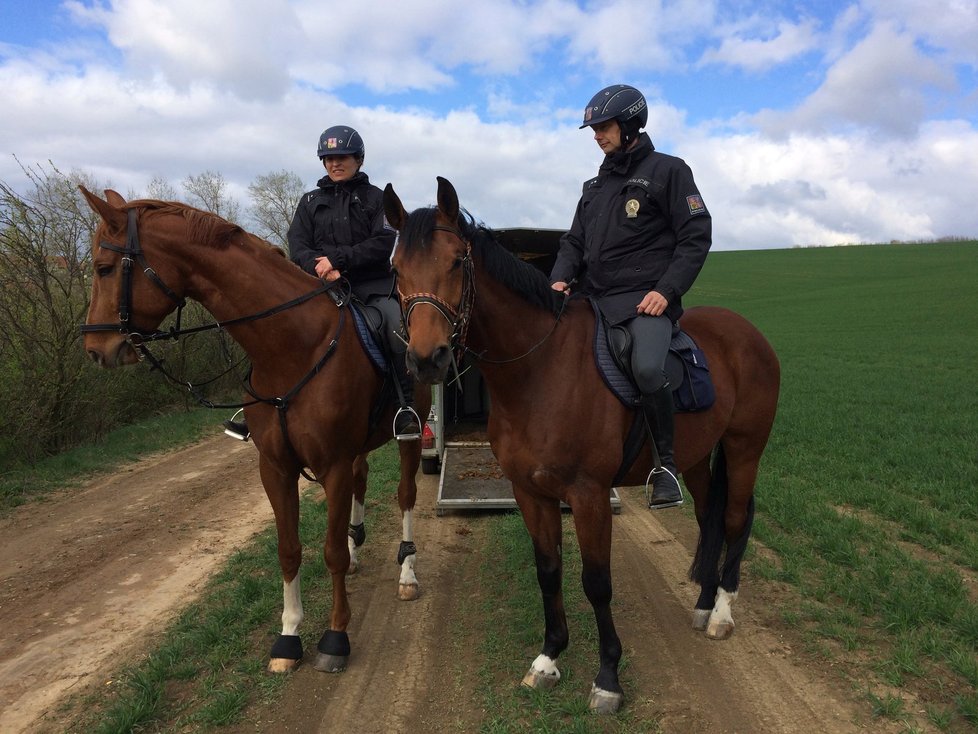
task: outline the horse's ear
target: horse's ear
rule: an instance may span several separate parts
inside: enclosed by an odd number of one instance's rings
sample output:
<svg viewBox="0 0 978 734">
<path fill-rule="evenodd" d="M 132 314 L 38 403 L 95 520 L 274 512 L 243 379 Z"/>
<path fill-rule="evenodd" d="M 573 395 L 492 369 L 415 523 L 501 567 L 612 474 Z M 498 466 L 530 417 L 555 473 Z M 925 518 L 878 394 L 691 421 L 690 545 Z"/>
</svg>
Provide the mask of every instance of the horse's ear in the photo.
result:
<svg viewBox="0 0 978 734">
<path fill-rule="evenodd" d="M 109 196 L 110 201 L 105 201 L 89 191 L 84 186 L 79 185 L 80 190 L 92 210 L 101 217 L 110 228 L 117 231 L 125 229 L 127 225 L 127 215 L 124 208 L 125 202 L 119 194 L 115 194 L 115 198 L 122 202 L 122 206 L 116 206 L 111 203 L 113 197 Z"/>
<path fill-rule="evenodd" d="M 124 208 L 127 202 L 120 194 L 113 190 L 109 189 L 105 189 L 104 192 L 107 202 L 111 205 L 118 208 Z"/>
<path fill-rule="evenodd" d="M 407 217 L 407 214 L 398 196 L 395 192 L 390 182 L 385 186 L 383 198 L 385 215 L 389 225 L 399 232 L 402 230 Z"/>
<path fill-rule="evenodd" d="M 459 213 L 459 203 L 456 191 L 452 184 L 446 179 L 439 176 L 437 179 L 438 185 L 437 194 L 438 208 L 447 219 L 454 224 L 458 221 Z"/>
</svg>

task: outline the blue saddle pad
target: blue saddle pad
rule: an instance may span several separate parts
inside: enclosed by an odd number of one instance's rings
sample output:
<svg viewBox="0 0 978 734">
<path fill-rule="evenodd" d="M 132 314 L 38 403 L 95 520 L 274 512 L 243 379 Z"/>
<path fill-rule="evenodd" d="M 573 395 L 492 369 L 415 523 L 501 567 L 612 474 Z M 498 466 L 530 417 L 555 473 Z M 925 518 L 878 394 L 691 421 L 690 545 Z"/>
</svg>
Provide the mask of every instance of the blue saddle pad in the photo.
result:
<svg viewBox="0 0 978 734">
<path fill-rule="evenodd" d="M 363 348 L 375 366 L 382 374 L 386 374 L 389 366 L 378 341 L 377 330 L 381 327 L 378 323 L 379 315 L 368 315 L 362 305 L 351 300 L 349 304 L 358 337 Z"/>
<path fill-rule="evenodd" d="M 680 329 L 676 329 L 672 337 L 665 369 L 668 380 L 673 387 L 674 404 L 676 412 L 695 412 L 710 408 L 716 398 L 705 356 L 690 335 Z M 602 314 L 594 301 L 589 299 L 594 312 L 596 325 L 593 350 L 598 370 L 604 382 L 622 403 L 631 409 L 641 406 L 641 395 L 630 375 L 624 371 L 613 351 L 612 337 Z"/>
</svg>

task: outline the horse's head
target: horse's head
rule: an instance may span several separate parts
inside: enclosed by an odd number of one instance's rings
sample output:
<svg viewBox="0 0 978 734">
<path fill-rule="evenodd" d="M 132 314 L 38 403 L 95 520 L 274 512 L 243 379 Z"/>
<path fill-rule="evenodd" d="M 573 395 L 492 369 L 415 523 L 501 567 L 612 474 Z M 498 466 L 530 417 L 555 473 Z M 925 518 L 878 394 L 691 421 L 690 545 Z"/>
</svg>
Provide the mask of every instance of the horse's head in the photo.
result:
<svg viewBox="0 0 978 734">
<path fill-rule="evenodd" d="M 171 258 L 163 256 L 155 238 L 138 221 L 139 209 L 125 201 L 118 193 L 107 189 L 105 201 L 80 186 L 87 203 L 101 219 L 94 236 L 92 257 L 94 273 L 89 311 L 83 331 L 85 349 L 96 363 L 107 368 L 136 363 L 140 358 L 136 348 L 146 337 L 152 335 L 165 317 L 185 302 Z M 146 258 L 151 250 L 152 266 Z"/>
<path fill-rule="evenodd" d="M 408 215 L 390 183 L 385 188 L 384 203 L 387 220 L 400 233 L 391 259 L 392 267 L 397 276 L 398 289 L 409 339 L 406 357 L 408 368 L 421 382 L 430 383 L 442 381 L 452 363 L 453 351 L 462 345 L 472 306 L 472 263 L 470 245 L 463 234 L 458 197 L 452 183 L 438 176 L 437 207 L 420 209 Z"/>
</svg>

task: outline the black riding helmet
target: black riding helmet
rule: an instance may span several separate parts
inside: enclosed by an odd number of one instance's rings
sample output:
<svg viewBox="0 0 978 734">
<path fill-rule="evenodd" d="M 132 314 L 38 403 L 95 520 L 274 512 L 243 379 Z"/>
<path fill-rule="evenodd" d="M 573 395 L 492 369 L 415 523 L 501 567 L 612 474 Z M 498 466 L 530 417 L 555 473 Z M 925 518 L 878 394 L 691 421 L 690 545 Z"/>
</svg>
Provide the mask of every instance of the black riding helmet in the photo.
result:
<svg viewBox="0 0 978 734">
<path fill-rule="evenodd" d="M 613 119 L 618 121 L 621 132 L 623 150 L 627 148 L 645 126 L 648 120 L 648 110 L 645 96 L 634 87 L 622 84 L 615 84 L 607 87 L 598 92 L 590 101 L 585 109 L 581 129 Z"/>
<path fill-rule="evenodd" d="M 362 164 L 365 154 L 364 142 L 358 132 L 349 126 L 333 126 L 324 130 L 319 139 L 317 155 L 320 159 L 328 155 L 353 155 Z"/>
</svg>

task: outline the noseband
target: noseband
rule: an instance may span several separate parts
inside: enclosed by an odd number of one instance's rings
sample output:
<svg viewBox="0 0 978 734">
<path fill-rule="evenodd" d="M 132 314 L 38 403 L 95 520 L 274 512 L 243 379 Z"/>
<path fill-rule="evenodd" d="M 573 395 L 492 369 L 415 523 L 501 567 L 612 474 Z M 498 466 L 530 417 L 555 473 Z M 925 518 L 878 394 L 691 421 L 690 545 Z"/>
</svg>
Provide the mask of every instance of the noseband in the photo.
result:
<svg viewBox="0 0 978 734">
<path fill-rule="evenodd" d="M 462 290 L 458 305 L 454 306 L 434 293 L 416 293 L 405 297 L 398 286 L 398 291 L 402 304 L 402 313 L 405 333 L 409 340 L 409 320 L 414 309 L 420 305 L 428 305 L 436 309 L 449 324 L 451 331 L 449 344 L 457 360 L 461 359 L 462 353 L 465 349 L 465 340 L 475 300 L 475 291 L 471 245 L 457 228 L 435 224 L 431 230 L 445 231 L 454 235 L 465 244 L 465 254 L 461 260 L 462 272 Z"/>
</svg>

